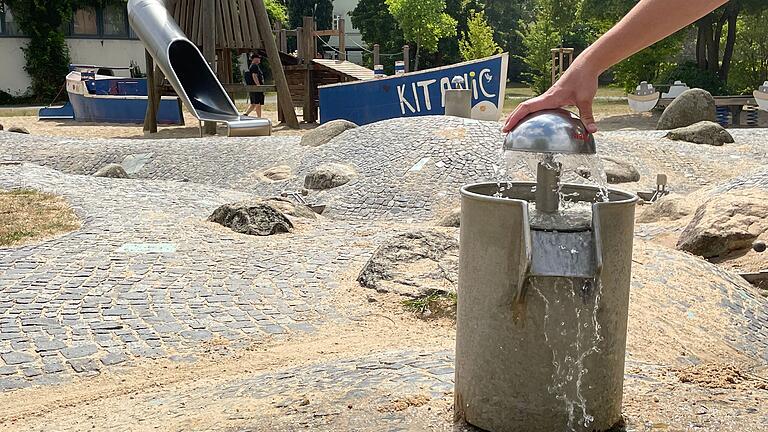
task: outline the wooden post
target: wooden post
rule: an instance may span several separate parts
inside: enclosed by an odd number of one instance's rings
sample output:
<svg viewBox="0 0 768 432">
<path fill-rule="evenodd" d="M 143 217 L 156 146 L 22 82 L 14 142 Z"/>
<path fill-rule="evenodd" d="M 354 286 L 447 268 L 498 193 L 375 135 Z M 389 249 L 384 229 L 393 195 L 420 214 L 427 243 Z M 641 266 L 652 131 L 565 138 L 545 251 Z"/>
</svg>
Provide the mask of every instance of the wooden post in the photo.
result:
<svg viewBox="0 0 768 432">
<path fill-rule="evenodd" d="M 551 53 L 552 64 L 551 69 L 551 85 L 553 85 L 556 81 L 556 50 L 552 48 Z"/>
<path fill-rule="evenodd" d="M 558 74 L 558 81 L 562 76 L 563 72 L 563 68 L 564 52 L 562 46 L 559 50 L 559 55 Z"/>
<path fill-rule="evenodd" d="M 257 25 L 260 36 L 269 59 L 277 91 L 278 103 L 279 110 L 282 110 L 284 116 L 290 128 L 298 129 L 299 125 L 292 100 L 287 80 L 276 41 L 272 34 L 268 14 L 263 0 L 253 0 L 253 4 L 256 15 Z"/>
<path fill-rule="evenodd" d="M 203 40 L 202 39 L 203 55 L 206 61 L 214 72 L 216 71 L 216 55 L 215 50 L 216 42 L 215 38 L 216 24 L 215 4 L 216 0 L 202 0 L 201 17 L 201 21 Z M 204 122 L 203 129 L 203 134 L 216 135 L 216 122 Z"/>
<path fill-rule="evenodd" d="M 155 82 L 154 65 L 153 59 L 149 52 L 145 50 L 146 69 L 147 77 L 148 94 L 147 105 L 147 111 L 145 115 L 144 127 L 143 130 L 151 134 L 158 132 L 157 125 L 157 118 L 154 100 L 155 100 L 155 95 L 157 91 Z"/>
<path fill-rule="evenodd" d="M 298 27 L 296 30 L 296 39 L 297 53 L 299 60 L 299 64 L 303 64 L 305 60 L 305 55 L 304 51 L 305 47 L 303 29 L 303 27 Z"/>
<path fill-rule="evenodd" d="M 378 44 L 374 44 L 373 49 L 373 59 L 374 69 L 376 65 L 380 65 L 380 45 Z"/>
<path fill-rule="evenodd" d="M 406 73 L 410 71 L 410 49 L 409 45 L 404 45 L 403 50 L 404 68 Z"/>
<path fill-rule="evenodd" d="M 314 19 L 311 17 L 303 17 L 304 38 L 305 52 L 305 60 L 304 83 L 303 114 L 304 122 L 309 123 L 314 123 L 314 116 L 312 108 L 312 82 L 311 78 L 312 68 L 312 63 L 315 56 L 314 30 Z"/>
<path fill-rule="evenodd" d="M 339 43 L 338 47 L 339 51 L 339 61 L 346 61 L 346 54 L 345 31 L 345 22 L 344 18 L 338 18 L 338 33 Z"/>
</svg>

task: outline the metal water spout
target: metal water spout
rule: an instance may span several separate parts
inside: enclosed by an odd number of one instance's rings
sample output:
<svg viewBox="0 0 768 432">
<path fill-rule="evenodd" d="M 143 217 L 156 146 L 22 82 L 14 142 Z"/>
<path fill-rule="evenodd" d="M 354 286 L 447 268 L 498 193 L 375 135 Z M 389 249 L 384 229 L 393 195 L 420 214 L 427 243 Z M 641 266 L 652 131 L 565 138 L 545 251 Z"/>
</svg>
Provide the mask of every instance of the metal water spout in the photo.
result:
<svg viewBox="0 0 768 432">
<path fill-rule="evenodd" d="M 535 112 L 525 117 L 507 136 L 504 142 L 504 151 L 519 151 L 541 153 L 547 155 L 537 166 L 537 185 L 535 202 L 537 210 L 546 213 L 556 213 L 559 209 L 559 185 L 562 166 L 554 160 L 554 154 L 596 154 L 596 147 L 594 138 L 579 118 L 572 112 L 562 109 L 555 109 Z"/>
</svg>

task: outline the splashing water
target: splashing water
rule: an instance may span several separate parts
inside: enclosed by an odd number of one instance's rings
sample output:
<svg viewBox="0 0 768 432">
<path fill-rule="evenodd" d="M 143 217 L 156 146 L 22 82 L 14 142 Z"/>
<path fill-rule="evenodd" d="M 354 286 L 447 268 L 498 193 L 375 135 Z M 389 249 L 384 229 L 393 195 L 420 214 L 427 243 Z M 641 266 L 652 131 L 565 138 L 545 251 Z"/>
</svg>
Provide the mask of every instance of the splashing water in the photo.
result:
<svg viewBox="0 0 768 432">
<path fill-rule="evenodd" d="M 535 278 L 531 282 L 531 289 L 540 296 L 544 304 L 544 336 L 546 345 L 552 350 L 553 366 L 552 381 L 547 390 L 564 403 L 567 417 L 567 424 L 564 432 L 576 432 L 577 419 L 583 427 L 588 428 L 595 418 L 587 412 L 587 403 L 582 391 L 584 377 L 590 372 L 584 365 L 585 358 L 599 352 L 600 332 L 597 316 L 602 290 L 601 283 L 594 290 L 591 281 L 586 281 L 580 286 L 575 285 L 572 279 L 558 278 L 552 286 L 554 292 L 549 298 L 541 291 Z M 559 323 L 551 323 L 553 315 L 559 317 Z M 564 352 L 558 351 L 557 346 L 568 346 Z M 568 339 L 570 344 L 556 343 Z"/>
</svg>

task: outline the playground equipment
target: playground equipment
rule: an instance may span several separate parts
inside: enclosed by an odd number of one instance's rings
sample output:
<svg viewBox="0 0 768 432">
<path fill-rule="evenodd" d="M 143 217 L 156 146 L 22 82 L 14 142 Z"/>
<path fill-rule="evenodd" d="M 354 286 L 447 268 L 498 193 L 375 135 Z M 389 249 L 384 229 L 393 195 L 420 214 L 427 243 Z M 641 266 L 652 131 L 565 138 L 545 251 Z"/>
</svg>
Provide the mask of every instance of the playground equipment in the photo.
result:
<svg viewBox="0 0 768 432">
<path fill-rule="evenodd" d="M 472 184 L 462 188 L 460 264 L 457 315 L 455 402 L 456 417 L 488 431 L 521 431 L 534 432 L 607 430 L 621 420 L 621 413 L 635 204 L 638 197 L 628 193 L 575 184 L 559 184 L 561 166 L 555 159 L 556 154 L 595 154 L 595 141 L 578 118 L 565 110 L 551 110 L 531 114 L 507 136 L 504 150 L 542 153 L 536 183 L 525 182 Z M 567 207 L 561 197 L 570 197 Z"/>
<path fill-rule="evenodd" d="M 216 123 L 221 122 L 227 124 L 229 136 L 254 136 L 271 134 L 271 122 L 267 119 L 256 119 L 245 116 L 241 116 L 197 46 L 188 39 L 177 25 L 161 0 L 129 0 L 128 5 L 128 15 L 131 26 L 142 41 L 151 57 L 165 76 L 188 110 L 201 121 Z M 149 103 L 150 112 L 154 113 L 155 103 Z M 156 96 L 152 93 L 151 100 Z"/>
</svg>

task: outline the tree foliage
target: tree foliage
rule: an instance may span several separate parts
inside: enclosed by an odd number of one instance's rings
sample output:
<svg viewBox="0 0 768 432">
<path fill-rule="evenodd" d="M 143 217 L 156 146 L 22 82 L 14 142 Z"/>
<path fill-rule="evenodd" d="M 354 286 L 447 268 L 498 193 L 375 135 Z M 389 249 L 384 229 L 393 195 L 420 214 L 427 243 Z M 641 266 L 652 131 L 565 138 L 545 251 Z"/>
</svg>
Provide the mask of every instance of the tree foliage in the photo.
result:
<svg viewBox="0 0 768 432">
<path fill-rule="evenodd" d="M 303 26 L 303 17 L 308 16 L 314 17 L 316 21 L 318 29 L 330 29 L 333 21 L 333 5 L 332 0 L 285 0 L 290 28 L 295 28 Z"/>
<path fill-rule="evenodd" d="M 288 11 L 286 6 L 283 0 L 265 0 L 265 5 L 268 14 L 272 22 L 279 22 L 284 25 L 288 24 Z"/>
<path fill-rule="evenodd" d="M 63 25 L 69 21 L 75 2 L 71 0 L 4 0 L 12 11 L 21 31 L 30 38 L 27 44 L 23 49 L 25 60 L 24 70 L 30 75 L 32 83 L 31 90 L 38 101 L 48 101 L 56 95 L 68 72 L 69 58 L 69 51 L 61 29 Z"/>
<path fill-rule="evenodd" d="M 384 0 L 360 0 L 355 9 L 350 12 L 351 21 L 353 26 L 360 31 L 362 40 L 372 49 L 374 44 L 379 44 L 382 55 L 381 62 L 390 72 L 393 68 L 395 58 L 388 55 L 401 52 L 406 42 L 403 37 L 403 33 L 398 24 L 390 12 Z M 371 55 L 365 55 L 364 60 L 373 67 L 373 59 Z"/>
<path fill-rule="evenodd" d="M 765 23 L 768 22 L 768 9 L 760 12 L 740 17 L 737 26 L 737 39 L 729 79 L 729 87 L 738 94 L 748 94 L 768 80 L 768 34 Z"/>
<path fill-rule="evenodd" d="M 467 61 L 487 57 L 501 52 L 501 48 L 493 39 L 494 32 L 486 20 L 485 15 L 483 11 L 478 12 L 472 11 L 467 22 L 468 30 L 463 33 L 463 37 L 459 42 L 459 50 L 463 59 Z"/>
<path fill-rule="evenodd" d="M 439 39 L 446 37 L 455 36 L 457 21 L 445 12 L 446 8 L 445 0 L 384 0 L 389 10 L 402 29 L 404 38 L 416 44 L 415 70 L 419 68 L 420 51 L 433 52 L 437 51 Z"/>
</svg>

